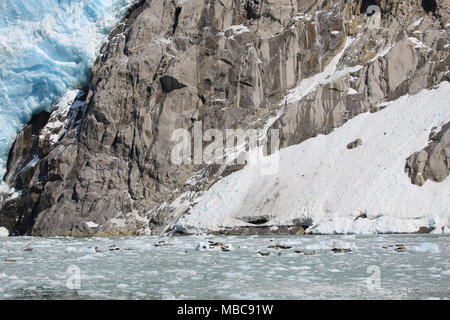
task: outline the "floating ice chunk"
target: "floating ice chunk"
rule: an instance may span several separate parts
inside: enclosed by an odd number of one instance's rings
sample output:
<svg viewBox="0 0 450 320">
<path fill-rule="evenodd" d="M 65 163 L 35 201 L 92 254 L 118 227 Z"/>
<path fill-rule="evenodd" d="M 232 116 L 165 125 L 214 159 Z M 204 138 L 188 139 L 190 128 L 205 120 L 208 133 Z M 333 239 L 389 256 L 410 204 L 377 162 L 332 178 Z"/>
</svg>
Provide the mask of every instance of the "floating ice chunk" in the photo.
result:
<svg viewBox="0 0 450 320">
<path fill-rule="evenodd" d="M 325 241 L 320 241 L 314 244 L 307 245 L 306 248 L 308 250 L 330 250 L 334 248 L 347 249 L 355 250 L 357 247 L 354 243 L 344 242 L 340 240 L 329 240 Z"/>
<path fill-rule="evenodd" d="M 196 251 L 209 250 L 209 243 L 203 242 L 202 242 L 198 244 L 197 245 L 195 249 Z"/>
<path fill-rule="evenodd" d="M 427 268 L 427 270 L 433 273 L 436 273 L 441 271 L 441 268 L 433 267 L 429 267 L 431 268 Z"/>
<path fill-rule="evenodd" d="M 18 280 L 14 280 L 10 281 L 10 285 L 19 286 L 23 286 L 27 284 L 27 281 L 20 279 L 16 279 Z"/>
<path fill-rule="evenodd" d="M 209 251 L 207 250 L 216 251 L 229 251 L 233 250 L 233 246 L 230 244 L 225 244 L 221 242 L 217 242 L 211 241 L 209 242 L 201 242 L 196 246 L 195 250 L 198 251 Z"/>
<path fill-rule="evenodd" d="M 68 252 L 85 253 L 94 253 L 96 252 L 95 248 L 78 247 L 70 246 L 68 248 L 67 246 L 65 250 Z"/>
<path fill-rule="evenodd" d="M 9 236 L 9 232 L 8 229 L 7 229 L 4 227 L 0 227 L 0 237 L 5 237 Z"/>
<path fill-rule="evenodd" d="M 434 253 L 438 253 L 440 252 L 439 247 L 438 245 L 431 243 L 423 243 L 413 247 L 412 248 L 413 251 L 424 252 Z"/>
</svg>

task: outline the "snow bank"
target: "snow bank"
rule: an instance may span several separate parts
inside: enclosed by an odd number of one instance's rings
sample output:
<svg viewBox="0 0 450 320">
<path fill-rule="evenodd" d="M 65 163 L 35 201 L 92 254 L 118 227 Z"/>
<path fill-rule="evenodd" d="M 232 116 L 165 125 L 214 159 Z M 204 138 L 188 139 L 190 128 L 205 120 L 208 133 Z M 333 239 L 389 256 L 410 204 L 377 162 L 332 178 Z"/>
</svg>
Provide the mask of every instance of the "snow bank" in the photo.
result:
<svg viewBox="0 0 450 320">
<path fill-rule="evenodd" d="M 192 232 L 199 232 L 227 227 L 246 226 L 249 217 L 268 217 L 267 225 L 290 225 L 300 221 L 312 220 L 314 225 L 309 231 L 316 233 L 339 233 L 343 234 L 356 233 L 361 234 L 414 232 L 424 225 L 448 232 L 450 212 L 450 178 L 441 183 L 428 181 L 421 187 L 412 184 L 404 169 L 406 158 L 427 145 L 429 133 L 434 126 L 450 120 L 450 110 L 449 106 L 450 84 L 444 81 L 438 88 L 423 91 L 416 95 L 403 97 L 387 104 L 387 108 L 379 112 L 361 114 L 330 134 L 310 139 L 301 144 L 281 150 L 276 156 L 280 157 L 279 172 L 273 176 L 261 175 L 258 165 L 248 166 L 242 170 L 224 178 L 203 194 L 198 203 L 189 214 L 180 219 L 179 224 Z M 358 138 L 364 143 L 356 149 L 348 150 L 346 145 Z"/>
</svg>

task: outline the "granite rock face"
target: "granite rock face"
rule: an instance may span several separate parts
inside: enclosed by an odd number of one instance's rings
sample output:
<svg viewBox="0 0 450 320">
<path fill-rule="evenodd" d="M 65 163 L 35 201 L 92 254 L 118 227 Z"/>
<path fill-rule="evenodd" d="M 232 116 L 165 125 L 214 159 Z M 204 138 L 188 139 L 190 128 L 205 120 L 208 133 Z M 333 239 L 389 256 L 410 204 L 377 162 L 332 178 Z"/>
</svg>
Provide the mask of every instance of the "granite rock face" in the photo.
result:
<svg viewBox="0 0 450 320">
<path fill-rule="evenodd" d="M 375 112 L 383 102 L 393 100 L 407 94 L 413 95 L 423 89 L 428 88 L 448 79 L 448 69 L 450 62 L 448 47 L 448 23 L 449 5 L 441 2 L 438 11 L 426 13 L 422 5 L 422 1 L 404 1 L 400 3 L 392 1 L 378 1 L 382 13 L 377 13 L 368 18 L 364 15 L 357 15 L 347 23 L 345 32 L 354 39 L 341 59 L 342 71 L 346 73 L 343 77 L 326 79 L 312 91 L 304 95 L 293 95 L 287 101 L 287 110 L 273 126 L 282 129 L 282 147 L 293 145 L 320 134 L 327 134 L 356 115 L 368 111 Z M 382 15 L 378 26 L 371 25 L 371 20 L 378 15 Z M 328 19 L 328 12 L 320 12 L 318 20 Z"/>
<path fill-rule="evenodd" d="M 441 182 L 445 180 L 450 173 L 450 122 L 442 126 L 441 130 L 437 131 L 433 130 L 430 135 L 430 142 L 428 146 L 422 150 L 415 153 L 406 160 L 405 170 L 411 178 L 411 182 L 416 185 L 421 186 L 428 180 L 435 182 Z"/>
<path fill-rule="evenodd" d="M 202 121 L 203 129 L 264 128 L 280 129 L 282 147 L 300 143 L 321 133 L 327 134 L 354 116 L 377 107 L 384 102 L 431 87 L 449 78 L 449 5 L 442 1 L 435 10 L 426 11 L 419 0 L 395 1 L 289 0 L 269 1 L 247 0 L 142 0 L 135 5 L 110 35 L 93 67 L 89 88 L 78 95 L 66 110 L 67 115 L 51 116 L 48 123 L 42 123 L 33 138 L 22 138 L 35 130 L 32 123 L 19 135 L 11 152 L 6 181 L 21 192 L 13 196 L 3 195 L 0 222 L 16 235 L 54 236 L 88 236 L 162 234 L 170 231 L 177 221 L 195 202 L 196 197 L 226 174 L 235 170 L 234 165 L 173 165 L 169 158 L 175 142 L 171 138 L 174 129 L 184 128 L 193 134 L 195 121 Z M 377 4 L 381 10 L 370 16 L 366 13 L 369 4 Z M 99 227 L 93 228 L 87 222 L 93 222 Z M 26 166 L 33 159 L 33 166 Z M 63 122 L 63 128 L 55 130 Z"/>
</svg>

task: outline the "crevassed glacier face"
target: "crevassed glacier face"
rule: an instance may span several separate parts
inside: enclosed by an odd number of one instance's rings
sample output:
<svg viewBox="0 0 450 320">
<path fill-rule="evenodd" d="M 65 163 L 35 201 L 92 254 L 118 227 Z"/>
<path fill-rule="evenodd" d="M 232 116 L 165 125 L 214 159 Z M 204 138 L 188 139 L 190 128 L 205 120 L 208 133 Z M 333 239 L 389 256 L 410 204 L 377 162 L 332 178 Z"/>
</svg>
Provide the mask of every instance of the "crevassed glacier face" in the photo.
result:
<svg viewBox="0 0 450 320">
<path fill-rule="evenodd" d="M 81 85 L 87 81 L 90 67 L 100 46 L 109 30 L 117 23 L 126 10 L 136 0 L 1 0 L 0 5 L 0 176 L 3 177 L 8 152 L 17 133 L 31 117 L 34 112 L 45 110 L 49 111 L 58 98 L 64 94 L 67 90 Z"/>
</svg>

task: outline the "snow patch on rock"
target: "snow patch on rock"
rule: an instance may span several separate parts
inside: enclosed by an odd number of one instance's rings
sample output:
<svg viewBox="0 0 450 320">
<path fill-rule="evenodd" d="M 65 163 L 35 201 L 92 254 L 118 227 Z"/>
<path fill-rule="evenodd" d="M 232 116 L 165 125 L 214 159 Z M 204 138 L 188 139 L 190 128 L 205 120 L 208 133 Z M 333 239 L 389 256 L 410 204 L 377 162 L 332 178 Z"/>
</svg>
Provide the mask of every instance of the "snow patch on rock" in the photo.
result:
<svg viewBox="0 0 450 320">
<path fill-rule="evenodd" d="M 421 227 L 432 227 L 448 233 L 450 213 L 450 179 L 437 183 L 427 181 L 423 187 L 413 186 L 404 171 L 405 159 L 412 153 L 427 145 L 430 131 L 435 126 L 450 119 L 450 110 L 448 106 L 450 83 L 444 81 L 436 89 L 424 90 L 413 96 L 405 96 L 386 104 L 387 108 L 377 113 L 367 113 L 359 115 L 328 135 L 321 135 L 294 146 L 283 149 L 270 157 L 280 156 L 279 171 L 274 175 L 261 175 L 259 165 L 249 165 L 242 170 L 224 178 L 205 192 L 193 209 L 177 223 L 192 232 L 202 232 L 247 225 L 239 218 L 264 215 L 272 217 L 269 225 L 291 225 L 300 219 L 311 219 L 314 225 L 307 230 L 313 233 L 363 234 L 415 232 Z M 365 143 L 360 147 L 350 151 L 346 147 L 346 143 L 360 137 Z"/>
</svg>

